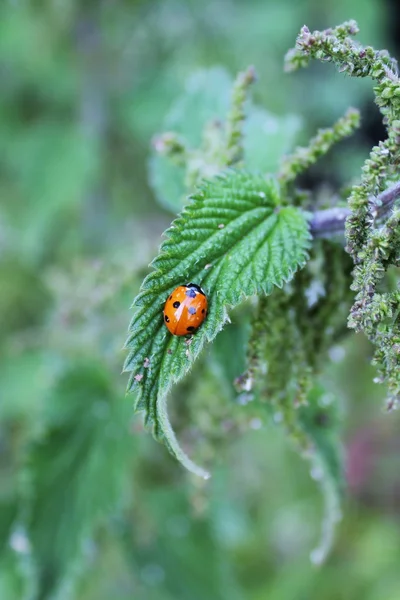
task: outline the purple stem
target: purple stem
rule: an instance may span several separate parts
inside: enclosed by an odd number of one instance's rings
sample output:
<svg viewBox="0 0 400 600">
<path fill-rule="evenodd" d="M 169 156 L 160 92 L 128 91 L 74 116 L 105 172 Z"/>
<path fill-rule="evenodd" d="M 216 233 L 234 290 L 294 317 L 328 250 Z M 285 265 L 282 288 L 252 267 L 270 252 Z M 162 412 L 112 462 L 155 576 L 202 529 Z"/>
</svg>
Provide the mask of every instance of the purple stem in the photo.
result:
<svg viewBox="0 0 400 600">
<path fill-rule="evenodd" d="M 351 212 L 349 208 L 345 207 L 335 207 L 314 212 L 310 221 L 310 229 L 313 237 L 329 237 L 330 235 L 344 233 L 346 219 L 350 216 Z M 397 199 L 400 198 L 400 182 L 398 182 L 373 199 L 376 206 L 376 218 L 379 219 L 384 217 L 390 210 Z"/>
</svg>

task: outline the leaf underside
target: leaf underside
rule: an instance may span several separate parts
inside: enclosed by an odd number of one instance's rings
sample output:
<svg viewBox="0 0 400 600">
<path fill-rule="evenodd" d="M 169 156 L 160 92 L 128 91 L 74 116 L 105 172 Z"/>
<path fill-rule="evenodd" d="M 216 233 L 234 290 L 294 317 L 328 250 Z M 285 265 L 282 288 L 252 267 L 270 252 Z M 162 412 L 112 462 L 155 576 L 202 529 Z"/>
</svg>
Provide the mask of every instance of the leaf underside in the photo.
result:
<svg viewBox="0 0 400 600">
<path fill-rule="evenodd" d="M 166 397 L 172 384 L 182 378 L 190 368 L 206 342 L 212 341 L 228 319 L 227 307 L 234 307 L 247 297 L 256 294 L 270 294 L 274 286 L 281 287 L 306 260 L 310 239 L 306 216 L 299 209 L 289 206 L 282 207 L 279 186 L 275 179 L 252 175 L 242 172 L 230 171 L 207 182 L 190 198 L 189 203 L 167 231 L 158 256 L 150 265 L 155 269 L 145 279 L 140 292 L 132 304 L 138 308 L 131 322 L 126 347 L 129 351 L 123 370 L 132 372 L 127 391 L 137 391 L 135 410 L 145 410 L 145 423 L 152 426 L 155 437 L 164 442 L 172 453 L 190 470 L 204 477 L 209 475 L 192 462 L 179 447 L 169 422 L 166 410 Z M 208 297 L 209 307 L 207 319 L 191 340 L 170 335 L 163 322 L 163 306 L 168 296 L 177 286 L 190 282 L 201 285 Z"/>
</svg>

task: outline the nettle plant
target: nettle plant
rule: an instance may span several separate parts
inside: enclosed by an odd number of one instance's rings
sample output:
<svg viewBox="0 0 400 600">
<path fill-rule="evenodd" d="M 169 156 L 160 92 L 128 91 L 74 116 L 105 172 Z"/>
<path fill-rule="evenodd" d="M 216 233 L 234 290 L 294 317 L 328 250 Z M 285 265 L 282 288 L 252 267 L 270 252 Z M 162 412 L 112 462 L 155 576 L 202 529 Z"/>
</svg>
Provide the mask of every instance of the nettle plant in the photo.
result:
<svg viewBox="0 0 400 600">
<path fill-rule="evenodd" d="M 145 422 L 185 467 L 206 479 L 209 473 L 190 459 L 178 443 L 167 414 L 167 398 L 172 386 L 186 375 L 206 344 L 212 342 L 229 321 L 228 311 L 251 297 L 252 322 L 248 340 L 246 372 L 237 374 L 238 394 L 249 394 L 266 409 L 265 413 L 281 423 L 304 456 L 313 462 L 312 471 L 324 490 L 327 509 L 322 543 L 313 556 L 315 561 L 323 560 L 331 542 L 334 523 L 339 519 L 342 487 L 340 445 L 335 434 L 338 410 L 320 380 L 321 367 L 329 360 L 329 350 L 348 330 L 363 331 L 375 347 L 373 362 L 378 371 L 377 380 L 387 385 L 389 409 L 397 406 L 400 396 L 400 294 L 392 277 L 384 277 L 390 266 L 400 266 L 400 211 L 394 204 L 400 193 L 398 178 L 400 127 L 400 85 L 395 61 L 386 52 L 359 45 L 351 38 L 359 31 L 354 20 L 335 28 L 312 33 L 304 26 L 285 60 L 288 72 L 307 66 L 311 59 L 334 63 L 338 70 L 354 77 L 370 77 L 375 83 L 375 99 L 387 130 L 387 139 L 372 149 L 362 169 L 359 183 L 352 187 L 347 204 L 339 199 L 336 206 L 315 209 L 317 201 L 296 185 L 297 178 L 342 139 L 352 134 L 359 124 L 359 112 L 351 108 L 331 128 L 320 130 L 307 147 L 300 147 L 287 154 L 298 125 L 294 116 L 274 121 L 248 99 L 248 91 L 256 76 L 253 67 L 236 76 L 228 108 L 225 100 L 230 78 L 220 69 L 207 74 L 208 79 L 189 83 L 186 95 L 168 118 L 167 129 L 177 129 L 157 137 L 151 166 L 152 184 L 164 204 L 176 210 L 182 197 L 189 195 L 181 213 L 173 222 L 134 303 L 136 310 L 130 326 L 125 370 L 131 372 L 128 390 L 135 392 L 135 411 L 145 411 Z M 202 287 L 208 296 L 209 316 L 195 334 L 189 338 L 172 336 L 163 323 L 163 306 L 174 288 L 190 281 Z M 190 129 L 196 119 L 205 123 L 200 142 Z M 273 163 L 271 149 L 283 157 L 279 165 Z M 232 345 L 232 355 L 240 350 Z"/>
</svg>

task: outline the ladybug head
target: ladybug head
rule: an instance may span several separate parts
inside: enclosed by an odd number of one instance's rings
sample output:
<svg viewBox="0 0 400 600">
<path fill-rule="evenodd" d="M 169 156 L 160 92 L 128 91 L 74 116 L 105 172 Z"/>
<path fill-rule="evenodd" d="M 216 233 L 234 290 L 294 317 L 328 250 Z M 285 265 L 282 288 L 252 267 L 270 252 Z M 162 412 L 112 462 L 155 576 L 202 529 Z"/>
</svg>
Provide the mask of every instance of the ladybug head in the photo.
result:
<svg viewBox="0 0 400 600">
<path fill-rule="evenodd" d="M 205 295 L 204 291 L 202 289 L 199 285 L 196 284 L 191 282 L 191 283 L 186 284 L 186 287 L 189 288 L 195 289 L 197 292 L 203 295 Z"/>
</svg>

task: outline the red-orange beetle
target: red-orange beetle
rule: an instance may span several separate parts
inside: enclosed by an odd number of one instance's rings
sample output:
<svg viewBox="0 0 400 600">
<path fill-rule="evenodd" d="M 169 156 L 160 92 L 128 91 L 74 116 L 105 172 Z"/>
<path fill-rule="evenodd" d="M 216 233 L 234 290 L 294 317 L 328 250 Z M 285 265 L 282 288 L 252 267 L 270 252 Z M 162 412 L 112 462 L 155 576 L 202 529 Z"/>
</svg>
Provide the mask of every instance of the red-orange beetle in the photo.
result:
<svg viewBox="0 0 400 600">
<path fill-rule="evenodd" d="M 167 328 L 173 335 L 180 336 L 184 336 L 194 333 L 203 322 L 206 317 L 208 304 L 206 296 L 204 292 L 197 284 L 189 283 L 190 284 L 179 286 L 175 289 L 168 298 L 164 307 L 164 321 Z"/>
</svg>

